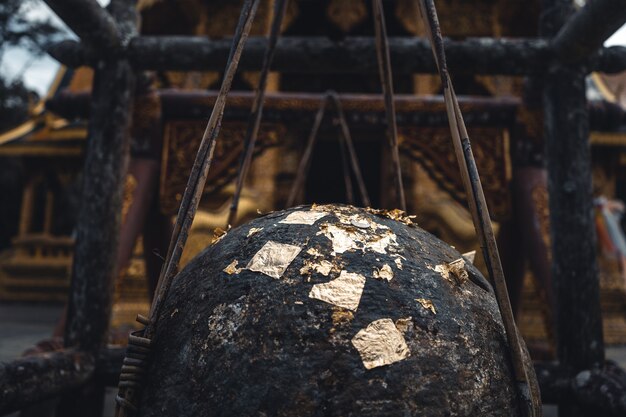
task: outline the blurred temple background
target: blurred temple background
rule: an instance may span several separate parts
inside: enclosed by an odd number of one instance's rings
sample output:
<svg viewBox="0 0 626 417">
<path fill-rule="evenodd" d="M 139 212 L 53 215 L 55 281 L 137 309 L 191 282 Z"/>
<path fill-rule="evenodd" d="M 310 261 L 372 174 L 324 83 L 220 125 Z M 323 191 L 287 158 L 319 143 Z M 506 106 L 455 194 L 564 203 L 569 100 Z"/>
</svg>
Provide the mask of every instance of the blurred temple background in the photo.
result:
<svg viewBox="0 0 626 417">
<path fill-rule="evenodd" d="M 26 84 L 20 113 L 3 119 L 0 137 L 0 301 L 63 303 L 68 293 L 85 142 L 93 72 L 89 67 L 67 68 L 46 63 L 52 79 L 47 89 L 39 68 L 36 86 Z M 496 226 L 516 317 L 534 357 L 548 359 L 554 356 L 553 301 L 550 279 L 550 245 L 540 86 L 532 79 L 509 76 L 484 76 L 460 73 L 451 75 L 464 112 L 491 214 Z M 123 344 L 138 312 L 145 312 L 167 245 L 172 224 L 223 73 L 160 71 L 141 74 L 137 83 L 132 126 L 131 160 L 125 182 L 121 237 L 109 342 Z M 328 89 L 339 93 L 373 207 L 392 208 L 396 202 L 391 157 L 386 143 L 384 106 L 377 74 L 316 74 L 271 72 L 264 115 L 255 156 L 239 209 L 237 225 L 266 212 L 284 208 L 314 117 Z M 479 249 L 449 135 L 440 79 L 435 75 L 397 74 L 394 79 L 401 157 L 409 213 L 417 215 L 417 224 L 463 252 Z M 592 148 L 594 193 L 597 203 L 598 252 L 605 342 L 610 345 L 626 344 L 626 251 L 619 217 L 626 194 L 626 74 L 608 75 L 593 73 L 587 80 Z M 228 103 L 213 166 L 182 262 L 186 263 L 224 230 L 258 73 L 243 70 L 237 74 Z M 515 2 L 500 0 L 445 0 L 437 3 L 443 33 L 454 40 L 475 37 L 535 37 L 538 31 L 539 1 Z M 239 16 L 242 1 L 168 0 L 139 0 L 142 35 L 201 35 L 212 39 L 231 38 Z M 290 1 L 281 33 L 286 36 L 342 38 L 375 35 L 370 6 L 365 0 Z M 305 186 L 299 191 L 299 203 L 364 203 L 344 185 L 336 115 L 330 109 L 325 116 Z M 413 0 L 385 1 L 388 36 L 424 36 Z M 262 1 L 251 33 L 256 36 L 267 35 L 272 16 L 273 0 Z M 2 65 L 5 80 L 16 76 L 19 65 Z M 39 17 L 42 6 L 35 2 L 27 18 Z M 8 54 L 11 61 L 31 60 Z M 38 87 L 39 96 L 27 90 Z"/>
</svg>

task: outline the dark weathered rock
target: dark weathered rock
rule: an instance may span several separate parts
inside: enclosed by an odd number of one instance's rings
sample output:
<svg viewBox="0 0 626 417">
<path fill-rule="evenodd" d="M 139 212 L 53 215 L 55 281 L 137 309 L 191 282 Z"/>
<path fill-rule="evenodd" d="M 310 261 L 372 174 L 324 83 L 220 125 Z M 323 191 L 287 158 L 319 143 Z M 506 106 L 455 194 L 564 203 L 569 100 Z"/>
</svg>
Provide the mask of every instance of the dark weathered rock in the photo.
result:
<svg viewBox="0 0 626 417">
<path fill-rule="evenodd" d="M 162 310 L 141 402 L 141 416 L 504 416 L 518 416 L 516 395 L 504 330 L 492 291 L 482 274 L 451 247 L 421 229 L 386 216 L 347 206 L 317 206 L 292 209 L 268 215 L 235 229 L 207 249 L 179 274 Z M 255 271 L 253 258 L 270 241 L 302 248 L 283 273 L 276 271 L 276 278 Z M 311 225 L 281 223 L 292 213 L 310 215 L 327 213 Z M 376 344 L 373 321 L 392 347 Z M 444 277 L 447 264 L 458 259 L 464 266 Z M 362 356 L 363 345 L 370 346 L 372 358 Z M 337 286 L 331 292 L 323 285 L 331 281 Z M 278 252 L 285 256 L 291 247 L 285 246 Z M 344 289 L 344 299 L 335 299 Z"/>
<path fill-rule="evenodd" d="M 0 362 L 0 416 L 57 396 L 73 392 L 92 378 L 95 370 L 95 358 L 91 354 L 72 350 L 59 351 L 24 357 L 5 363 Z"/>
</svg>

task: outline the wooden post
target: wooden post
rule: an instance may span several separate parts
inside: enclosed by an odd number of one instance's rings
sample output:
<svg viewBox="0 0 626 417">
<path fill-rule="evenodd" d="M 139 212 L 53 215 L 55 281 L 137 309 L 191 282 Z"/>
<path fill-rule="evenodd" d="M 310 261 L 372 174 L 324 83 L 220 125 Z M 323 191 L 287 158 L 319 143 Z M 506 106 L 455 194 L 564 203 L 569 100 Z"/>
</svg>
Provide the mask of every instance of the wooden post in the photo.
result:
<svg viewBox="0 0 626 417">
<path fill-rule="evenodd" d="M 76 230 L 76 240 L 66 338 L 66 346 L 77 345 L 84 350 L 95 350 L 104 345 L 110 310 L 110 296 L 121 217 L 122 193 L 129 155 L 129 129 L 134 88 L 134 75 L 128 61 L 102 61 L 97 66 L 94 77 L 82 191 L 81 206 L 78 216 Z"/>
<path fill-rule="evenodd" d="M 116 257 L 120 230 L 123 186 L 129 158 L 129 130 L 131 119 L 135 76 L 130 63 L 125 59 L 119 59 L 102 56 L 95 68 L 82 189 L 81 203 L 76 226 L 76 241 L 64 344 L 89 352 L 97 352 L 106 342 L 112 299 L 112 293 L 116 264 Z M 60 414 L 67 416 L 98 416 L 102 414 L 104 387 L 99 382 L 94 382 L 83 389 L 80 395 L 74 395 L 65 399 L 60 406 Z M 120 30 L 119 40 L 128 36 L 128 27 L 136 27 L 135 1 L 131 0 L 113 0 L 110 6 L 124 31 Z"/>
<path fill-rule="evenodd" d="M 28 234 L 31 230 L 33 211 L 35 188 L 35 184 L 36 180 L 31 178 L 28 182 L 23 192 L 22 199 L 20 218 L 19 228 L 18 235 L 21 236 Z"/>
<path fill-rule="evenodd" d="M 102 61 L 95 73 L 93 87 L 93 98 L 87 144 L 81 203 L 76 226 L 76 241 L 65 337 L 66 346 L 75 346 L 88 351 L 96 350 L 105 345 L 112 300 L 113 280 L 121 219 L 122 194 L 124 175 L 128 163 L 129 147 L 128 129 L 130 121 L 134 77 L 132 69 L 127 61 L 109 62 Z"/>
<path fill-rule="evenodd" d="M 552 276 L 556 300 L 557 346 L 558 358 L 564 367 L 571 370 L 573 376 L 579 372 L 600 364 L 604 361 L 604 352 L 596 254 L 596 236 L 593 215 L 593 203 L 588 118 L 586 104 L 585 74 L 582 69 L 561 67 L 549 75 L 544 92 L 544 116 L 551 232 L 553 260 L 552 265 Z M 559 405 L 559 416 L 574 417 L 588 415 L 581 412 L 570 397 Z"/>
<path fill-rule="evenodd" d="M 552 249 L 552 277 L 556 301 L 557 352 L 561 367 L 570 372 L 570 377 L 603 363 L 604 355 L 598 274 L 596 258 L 596 236 L 593 215 L 591 164 L 585 78 L 586 73 L 582 67 L 557 65 L 546 76 L 543 96 L 546 151 Z M 544 18 L 541 34 L 551 36 L 556 33 L 573 10 L 571 2 L 563 0 L 544 0 Z M 559 403 L 559 417 L 579 417 L 592 415 L 576 402 L 575 398 L 566 398 Z"/>
<path fill-rule="evenodd" d="M 53 234 L 52 233 L 54 214 L 54 192 L 49 189 L 46 192 L 45 209 L 44 214 L 44 218 L 43 233 L 47 235 Z"/>
</svg>

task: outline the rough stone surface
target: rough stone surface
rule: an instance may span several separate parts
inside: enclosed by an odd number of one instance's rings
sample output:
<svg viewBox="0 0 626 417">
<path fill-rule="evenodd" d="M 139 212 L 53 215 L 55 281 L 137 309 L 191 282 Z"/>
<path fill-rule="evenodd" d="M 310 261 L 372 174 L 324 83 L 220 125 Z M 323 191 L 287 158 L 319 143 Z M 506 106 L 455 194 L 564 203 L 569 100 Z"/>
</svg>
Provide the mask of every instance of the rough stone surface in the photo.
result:
<svg viewBox="0 0 626 417">
<path fill-rule="evenodd" d="M 516 396 L 504 330 L 492 291 L 478 270 L 466 261 L 467 280 L 444 277 L 435 267 L 461 258 L 457 251 L 418 227 L 361 209 L 345 206 L 313 206 L 273 213 L 236 228 L 204 251 L 180 273 L 163 308 L 154 341 L 153 356 L 141 399 L 141 416 L 518 416 Z M 303 248 L 278 279 L 244 268 L 268 240 Z M 329 212 L 312 225 L 280 223 L 290 213 L 300 210 Z M 345 291 L 321 300 L 311 290 L 315 287 Z M 374 275 L 388 264 L 394 275 L 388 280 Z M 345 300 L 347 296 L 350 308 L 336 306 L 325 300 Z M 342 276 L 355 278 L 320 286 Z M 356 294 L 360 297 L 355 310 L 352 301 Z M 366 278 L 361 290 L 358 275 Z M 227 268 L 237 259 L 238 268 Z M 263 229 L 249 234 L 251 228 Z"/>
</svg>

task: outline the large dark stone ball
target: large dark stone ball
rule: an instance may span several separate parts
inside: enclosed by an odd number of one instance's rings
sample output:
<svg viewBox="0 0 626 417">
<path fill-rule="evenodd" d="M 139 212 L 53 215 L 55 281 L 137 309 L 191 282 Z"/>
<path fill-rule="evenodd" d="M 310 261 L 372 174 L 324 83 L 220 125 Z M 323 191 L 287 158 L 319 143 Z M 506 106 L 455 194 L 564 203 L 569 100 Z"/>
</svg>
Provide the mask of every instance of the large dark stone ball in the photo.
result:
<svg viewBox="0 0 626 417">
<path fill-rule="evenodd" d="M 456 250 L 416 226 L 397 212 L 386 213 L 350 207 L 329 205 L 297 208 L 273 213 L 232 230 L 200 254 L 179 274 L 161 311 L 150 364 L 141 399 L 141 416 L 519 416 L 508 346 L 493 291 L 479 271 Z"/>
</svg>

